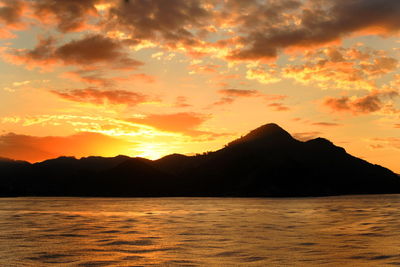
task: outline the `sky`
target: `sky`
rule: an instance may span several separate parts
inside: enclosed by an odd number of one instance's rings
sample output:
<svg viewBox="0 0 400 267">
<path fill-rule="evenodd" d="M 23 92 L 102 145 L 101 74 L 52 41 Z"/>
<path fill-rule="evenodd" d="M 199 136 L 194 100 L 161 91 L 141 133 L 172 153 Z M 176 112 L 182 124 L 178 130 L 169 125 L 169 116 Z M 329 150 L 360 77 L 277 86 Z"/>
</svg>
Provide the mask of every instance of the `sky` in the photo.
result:
<svg viewBox="0 0 400 267">
<path fill-rule="evenodd" d="M 392 0 L 117 0 L 0 0 L 0 157 L 36 162 L 61 156 L 115 156 L 121 154 L 155 159 L 171 153 L 193 154 L 216 150 L 233 140 L 266 123 L 276 123 L 301 141 L 323 136 L 353 155 L 400 173 L 400 1 Z"/>
</svg>

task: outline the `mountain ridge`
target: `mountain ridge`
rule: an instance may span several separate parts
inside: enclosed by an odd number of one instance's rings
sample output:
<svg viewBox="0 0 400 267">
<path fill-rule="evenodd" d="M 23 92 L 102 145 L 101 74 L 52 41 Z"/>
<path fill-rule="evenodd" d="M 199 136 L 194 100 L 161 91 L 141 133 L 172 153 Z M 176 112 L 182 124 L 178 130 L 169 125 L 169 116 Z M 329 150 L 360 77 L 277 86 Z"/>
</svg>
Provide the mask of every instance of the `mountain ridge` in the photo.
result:
<svg viewBox="0 0 400 267">
<path fill-rule="evenodd" d="M 271 123 L 260 126 L 218 150 L 199 155 L 191 156 L 172 154 L 154 161 L 142 158 L 135 158 L 121 155 L 114 157 L 84 157 L 79 159 L 72 157 L 61 157 L 32 164 L 22 161 L 4 160 L 0 161 L 1 182 L 0 187 L 0 196 L 27 196 L 31 195 L 46 196 L 199 196 L 236 196 L 259 197 L 310 196 L 341 195 L 346 194 L 400 193 L 400 177 L 388 169 L 381 166 L 372 164 L 348 154 L 344 148 L 335 145 L 327 139 L 317 138 L 303 142 L 295 139 L 286 131 L 276 124 Z"/>
</svg>

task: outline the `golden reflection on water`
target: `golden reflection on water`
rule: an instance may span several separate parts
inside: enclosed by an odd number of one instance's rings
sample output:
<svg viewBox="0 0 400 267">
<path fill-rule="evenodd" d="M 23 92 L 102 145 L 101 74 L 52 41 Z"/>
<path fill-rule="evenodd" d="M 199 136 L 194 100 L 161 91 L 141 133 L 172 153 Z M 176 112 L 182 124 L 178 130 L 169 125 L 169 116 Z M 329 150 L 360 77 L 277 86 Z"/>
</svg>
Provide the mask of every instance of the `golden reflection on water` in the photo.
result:
<svg viewBox="0 0 400 267">
<path fill-rule="evenodd" d="M 376 195 L 321 198 L 287 199 L 199 198 L 48 198 L 0 198 L 0 266 L 212 266 L 231 265 L 254 266 L 391 266 L 400 265 L 400 195 Z"/>
</svg>

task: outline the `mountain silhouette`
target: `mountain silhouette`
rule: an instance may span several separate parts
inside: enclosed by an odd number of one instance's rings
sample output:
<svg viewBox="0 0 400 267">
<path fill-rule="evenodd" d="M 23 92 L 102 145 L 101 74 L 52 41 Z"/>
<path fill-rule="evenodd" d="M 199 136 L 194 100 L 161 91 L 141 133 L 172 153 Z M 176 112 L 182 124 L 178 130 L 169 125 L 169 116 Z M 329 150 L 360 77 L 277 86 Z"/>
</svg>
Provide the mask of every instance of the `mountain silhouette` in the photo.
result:
<svg viewBox="0 0 400 267">
<path fill-rule="evenodd" d="M 303 142 L 295 139 L 278 125 L 272 123 L 264 125 L 229 143 L 223 149 L 194 156 L 187 156 L 179 154 L 173 154 L 154 161 L 142 158 L 133 158 L 125 156 L 110 157 L 90 157 L 78 159 L 71 157 L 62 157 L 33 164 L 27 162 L 4 159 L 0 159 L 0 172 L 1 176 L 0 195 L 5 196 L 164 196 L 225 196 L 270 197 L 320 196 L 350 194 L 395 193 L 400 193 L 400 177 L 391 171 L 378 165 L 374 165 L 348 154 L 344 149 L 323 138 L 318 138 Z"/>
</svg>

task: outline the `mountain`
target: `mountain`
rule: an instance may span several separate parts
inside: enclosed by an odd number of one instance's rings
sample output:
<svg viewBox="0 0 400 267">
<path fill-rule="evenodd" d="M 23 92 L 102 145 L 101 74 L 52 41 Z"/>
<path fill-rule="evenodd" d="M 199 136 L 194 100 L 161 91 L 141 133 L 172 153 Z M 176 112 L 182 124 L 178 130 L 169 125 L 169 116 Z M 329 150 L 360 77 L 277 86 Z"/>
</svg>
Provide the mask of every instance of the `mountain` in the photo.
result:
<svg viewBox="0 0 400 267">
<path fill-rule="evenodd" d="M 131 158 L 123 155 L 111 158 L 97 157 L 90 157 L 78 159 L 70 157 L 62 157 L 33 164 L 5 159 L 0 159 L 0 196 L 26 196 L 30 195 L 51 196 L 243 196 L 252 197 L 319 196 L 349 194 L 400 193 L 400 177 L 384 167 L 372 164 L 350 155 L 342 148 L 323 138 L 318 138 L 304 142 L 295 139 L 287 132 L 276 124 L 266 124 L 252 131 L 246 135 L 229 143 L 223 148 L 214 152 L 193 156 L 173 154 L 154 161 L 141 158 Z"/>
</svg>

